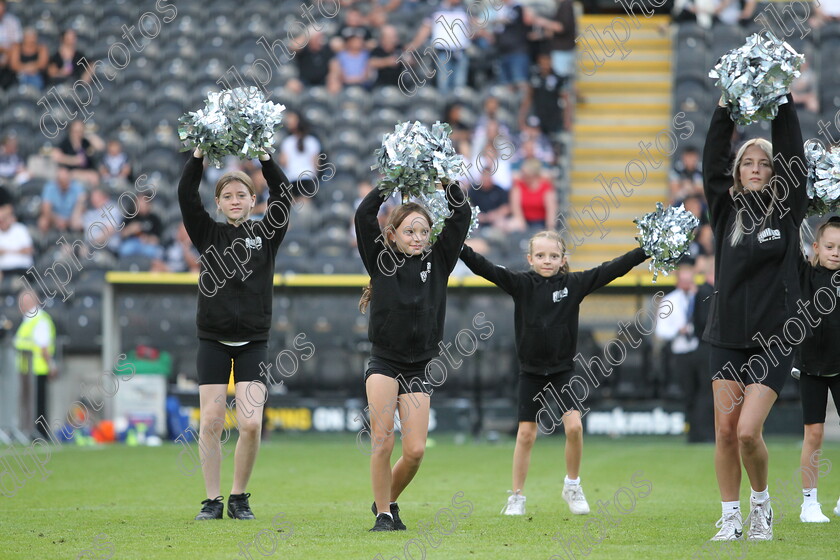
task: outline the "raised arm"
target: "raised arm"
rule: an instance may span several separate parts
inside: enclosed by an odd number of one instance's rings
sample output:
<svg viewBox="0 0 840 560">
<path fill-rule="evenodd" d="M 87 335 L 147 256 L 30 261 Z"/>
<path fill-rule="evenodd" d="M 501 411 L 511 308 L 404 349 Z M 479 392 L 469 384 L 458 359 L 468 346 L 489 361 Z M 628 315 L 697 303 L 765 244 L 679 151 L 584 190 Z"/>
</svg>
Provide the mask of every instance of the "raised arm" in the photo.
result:
<svg viewBox="0 0 840 560">
<path fill-rule="evenodd" d="M 259 157 L 262 165 L 262 171 L 268 186 L 269 195 L 266 212 L 261 219 L 263 230 L 274 231 L 274 235 L 268 236 L 277 247 L 285 236 L 289 226 L 292 199 L 289 179 L 276 162 L 269 154 L 264 154 Z"/>
<path fill-rule="evenodd" d="M 434 245 L 434 250 L 442 253 L 447 264 L 448 270 L 452 271 L 456 265 L 469 229 L 471 218 L 471 210 L 466 197 L 458 182 L 451 182 L 445 187 L 448 206 L 453 214 L 444 221 L 444 226 Z"/>
<path fill-rule="evenodd" d="M 203 154 L 197 149 L 185 166 L 178 187 L 178 198 L 186 230 L 193 244 L 199 251 L 203 252 L 211 231 L 217 225 L 204 208 L 199 193 L 199 187 L 203 173 Z"/>
<path fill-rule="evenodd" d="M 608 284 L 615 279 L 626 274 L 633 268 L 647 259 L 647 256 L 642 248 L 636 248 L 627 253 L 601 265 L 595 268 L 578 273 L 581 277 L 584 293 L 586 295 Z"/>
<path fill-rule="evenodd" d="M 468 245 L 464 245 L 460 255 L 461 259 L 473 273 L 484 278 L 493 283 L 502 289 L 508 294 L 513 295 L 516 290 L 517 282 L 517 274 L 502 266 L 494 264 L 483 256 L 476 252 Z"/>
<path fill-rule="evenodd" d="M 771 130 L 774 155 L 774 172 L 780 179 L 777 184 L 783 197 L 782 207 L 790 210 L 791 216 L 798 228 L 806 214 L 809 201 L 806 190 L 807 167 L 805 158 L 802 134 L 792 96 L 789 92 L 786 103 L 780 106 L 776 118 L 772 121 Z"/>
<path fill-rule="evenodd" d="M 726 107 L 718 106 L 713 114 L 705 142 L 703 153 L 703 175 L 704 191 L 711 217 L 712 226 L 723 218 L 723 214 L 732 206 L 733 202 L 729 189 L 733 186 L 733 180 L 730 173 L 731 147 L 731 139 L 734 128 L 734 124 Z"/>
<path fill-rule="evenodd" d="M 382 234 L 377 217 L 380 208 L 384 201 L 378 188 L 374 188 L 363 199 L 356 211 L 354 223 L 358 249 L 364 265 L 370 275 L 376 269 L 378 255 L 385 246 L 377 246 L 377 240 Z"/>
</svg>

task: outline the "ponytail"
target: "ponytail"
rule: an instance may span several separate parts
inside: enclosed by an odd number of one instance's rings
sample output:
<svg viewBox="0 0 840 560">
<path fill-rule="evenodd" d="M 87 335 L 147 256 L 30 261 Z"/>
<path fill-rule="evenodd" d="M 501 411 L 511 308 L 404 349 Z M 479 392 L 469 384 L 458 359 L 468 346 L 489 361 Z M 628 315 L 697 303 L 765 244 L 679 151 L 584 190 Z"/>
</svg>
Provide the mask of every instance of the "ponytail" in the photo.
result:
<svg viewBox="0 0 840 560">
<path fill-rule="evenodd" d="M 362 314 L 365 314 L 367 308 L 369 304 L 371 299 L 372 289 L 372 282 L 369 281 L 368 285 L 364 289 L 358 305 L 359 309 Z"/>
</svg>

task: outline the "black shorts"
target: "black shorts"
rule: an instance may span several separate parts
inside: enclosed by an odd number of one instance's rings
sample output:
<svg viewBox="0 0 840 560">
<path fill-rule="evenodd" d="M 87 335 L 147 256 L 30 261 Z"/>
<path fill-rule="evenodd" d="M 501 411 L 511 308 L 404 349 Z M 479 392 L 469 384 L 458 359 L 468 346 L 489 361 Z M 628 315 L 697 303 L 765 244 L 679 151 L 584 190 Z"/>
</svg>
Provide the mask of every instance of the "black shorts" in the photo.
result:
<svg viewBox="0 0 840 560">
<path fill-rule="evenodd" d="M 830 390 L 836 407 L 840 407 L 840 375 L 835 375 L 830 377 L 814 376 L 801 372 L 800 379 L 800 391 L 803 414 L 803 424 L 825 424 L 828 394 Z"/>
<path fill-rule="evenodd" d="M 745 386 L 757 383 L 768 387 L 779 394 L 790 374 L 794 358 L 794 351 L 790 352 L 788 356 L 784 356 L 774 344 L 771 348 L 772 356 L 768 356 L 767 350 L 761 347 L 742 349 L 734 349 L 712 346 L 710 354 L 710 370 L 712 374 L 712 381 L 719 379 L 732 380 L 740 383 Z"/>
<path fill-rule="evenodd" d="M 546 404 L 554 409 L 559 410 L 558 417 L 572 408 L 562 408 L 568 407 L 572 404 L 562 390 L 575 374 L 573 370 L 548 375 L 534 375 L 521 372 L 518 378 L 519 387 L 518 392 L 518 422 L 537 422 L 537 415 L 540 410 Z M 556 397 L 550 389 L 544 390 L 549 383 L 553 386 Z M 561 400 L 562 406 L 557 401 L 557 397 Z M 537 398 L 539 394 L 543 395 Z"/>
<path fill-rule="evenodd" d="M 235 383 L 253 381 L 266 382 L 260 377 L 261 363 L 268 363 L 268 340 L 252 341 L 247 344 L 239 346 L 232 346 L 223 344 L 219 341 L 200 338 L 197 359 L 199 385 L 206 384 L 229 384 L 232 363 Z"/>
<path fill-rule="evenodd" d="M 434 391 L 431 384 L 426 378 L 426 365 L 432 360 L 410 363 L 404 363 L 372 355 L 368 360 L 364 380 L 366 381 L 371 374 L 381 374 L 396 380 L 399 384 L 398 395 L 417 392 L 429 395 Z"/>
</svg>

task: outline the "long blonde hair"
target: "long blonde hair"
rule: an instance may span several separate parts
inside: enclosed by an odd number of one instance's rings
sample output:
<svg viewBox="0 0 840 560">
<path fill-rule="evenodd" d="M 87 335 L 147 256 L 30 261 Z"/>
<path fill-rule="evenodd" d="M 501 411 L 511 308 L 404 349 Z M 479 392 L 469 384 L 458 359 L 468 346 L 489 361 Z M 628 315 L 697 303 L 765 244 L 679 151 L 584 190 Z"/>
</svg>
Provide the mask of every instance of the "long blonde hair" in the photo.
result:
<svg viewBox="0 0 840 560">
<path fill-rule="evenodd" d="M 413 202 L 409 202 L 399 206 L 392 211 L 387 220 L 384 230 L 383 241 L 392 250 L 396 248 L 396 243 L 389 238 L 388 232 L 396 232 L 396 230 L 406 217 L 415 212 L 419 213 L 427 222 L 431 228 L 432 222 L 431 217 L 427 209 L 423 205 Z M 372 283 L 370 280 L 368 284 L 363 290 L 359 303 L 359 311 L 364 314 L 370 302 L 372 294 Z"/>
<path fill-rule="evenodd" d="M 545 230 L 539 232 L 530 238 L 528 246 L 528 255 L 533 255 L 533 244 L 535 239 L 540 238 L 545 238 L 558 243 L 561 248 L 561 257 L 566 257 L 566 247 L 565 242 L 562 237 L 557 231 Z M 569 272 L 568 258 L 561 267 L 559 271 L 565 275 Z"/>
<path fill-rule="evenodd" d="M 773 168 L 773 159 L 772 144 L 767 140 L 763 138 L 756 138 L 747 141 L 738 149 L 732 171 L 734 183 L 733 188 L 736 197 L 743 197 L 749 194 L 747 190 L 742 183 L 740 177 L 740 165 L 746 151 L 751 146 L 757 146 L 763 151 L 770 161 L 771 169 Z M 746 234 L 742 212 L 736 212 L 735 220 L 732 231 L 730 235 L 730 242 L 731 246 L 737 246 Z M 779 196 L 776 187 L 773 183 L 772 178 L 775 174 L 775 170 L 773 170 L 770 183 L 771 184 L 772 200 L 768 205 L 761 222 L 761 226 L 765 225 L 772 212 L 778 200 Z"/>
</svg>

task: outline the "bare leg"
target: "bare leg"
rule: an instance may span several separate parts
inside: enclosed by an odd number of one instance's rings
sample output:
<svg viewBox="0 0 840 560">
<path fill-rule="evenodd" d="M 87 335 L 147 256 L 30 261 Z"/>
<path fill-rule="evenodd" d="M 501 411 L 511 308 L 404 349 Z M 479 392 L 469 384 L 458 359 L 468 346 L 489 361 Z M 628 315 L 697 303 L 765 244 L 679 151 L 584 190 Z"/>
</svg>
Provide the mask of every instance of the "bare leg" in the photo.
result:
<svg viewBox="0 0 840 560">
<path fill-rule="evenodd" d="M 580 467 L 582 456 L 582 425 L 580 412 L 576 410 L 569 410 L 564 415 L 563 422 L 566 436 L 565 453 L 567 476 L 571 479 L 575 479 L 579 477 Z"/>
<path fill-rule="evenodd" d="M 398 497 L 415 476 L 423 459 L 428 431 L 430 402 L 430 395 L 423 393 L 416 392 L 400 395 L 398 403 L 401 431 L 402 454 L 395 464 L 392 471 L 391 496 L 391 501 L 397 501 Z"/>
<path fill-rule="evenodd" d="M 715 379 L 712 383 L 715 407 L 714 413 L 715 419 L 715 468 L 722 501 L 726 502 L 739 500 L 739 495 L 741 479 L 741 462 L 738 435 L 738 423 L 744 398 L 743 388 L 738 382 L 720 379 Z"/>
<path fill-rule="evenodd" d="M 394 444 L 394 415 L 397 403 L 398 384 L 396 380 L 381 374 L 371 374 L 366 381 L 366 387 L 370 416 L 372 452 L 370 465 L 372 486 L 375 501 L 378 513 L 390 512 L 389 498 L 391 490 L 392 478 L 390 460 Z"/>
<path fill-rule="evenodd" d="M 752 384 L 747 386 L 738 424 L 738 438 L 742 460 L 753 490 L 759 492 L 768 488 L 768 470 L 769 460 L 767 448 L 762 436 L 764 422 L 777 398 L 776 392 L 766 386 L 758 384 Z"/>
<path fill-rule="evenodd" d="M 817 468 L 823 440 L 824 430 L 824 423 L 818 424 L 806 424 L 804 427 L 804 438 L 801 456 L 801 464 L 802 488 L 817 488 L 818 484 L 818 472 Z"/>
<path fill-rule="evenodd" d="M 263 407 L 267 399 L 267 391 L 265 385 L 259 381 L 237 382 L 235 386 L 236 396 L 236 412 L 239 434 L 234 456 L 234 473 L 231 494 L 235 495 L 245 493 L 260 445 Z"/>
<path fill-rule="evenodd" d="M 519 424 L 513 459 L 513 465 L 512 490 L 515 492 L 520 489 L 524 494 L 524 488 L 529 468 L 531 455 L 537 434 L 537 426 L 536 422 L 521 421 Z"/>
<path fill-rule="evenodd" d="M 221 443 L 220 439 L 225 420 L 226 410 L 226 396 L 227 385 L 221 384 L 204 384 L 199 386 L 200 409 L 199 456 L 208 499 L 214 499 L 220 495 Z"/>
</svg>

